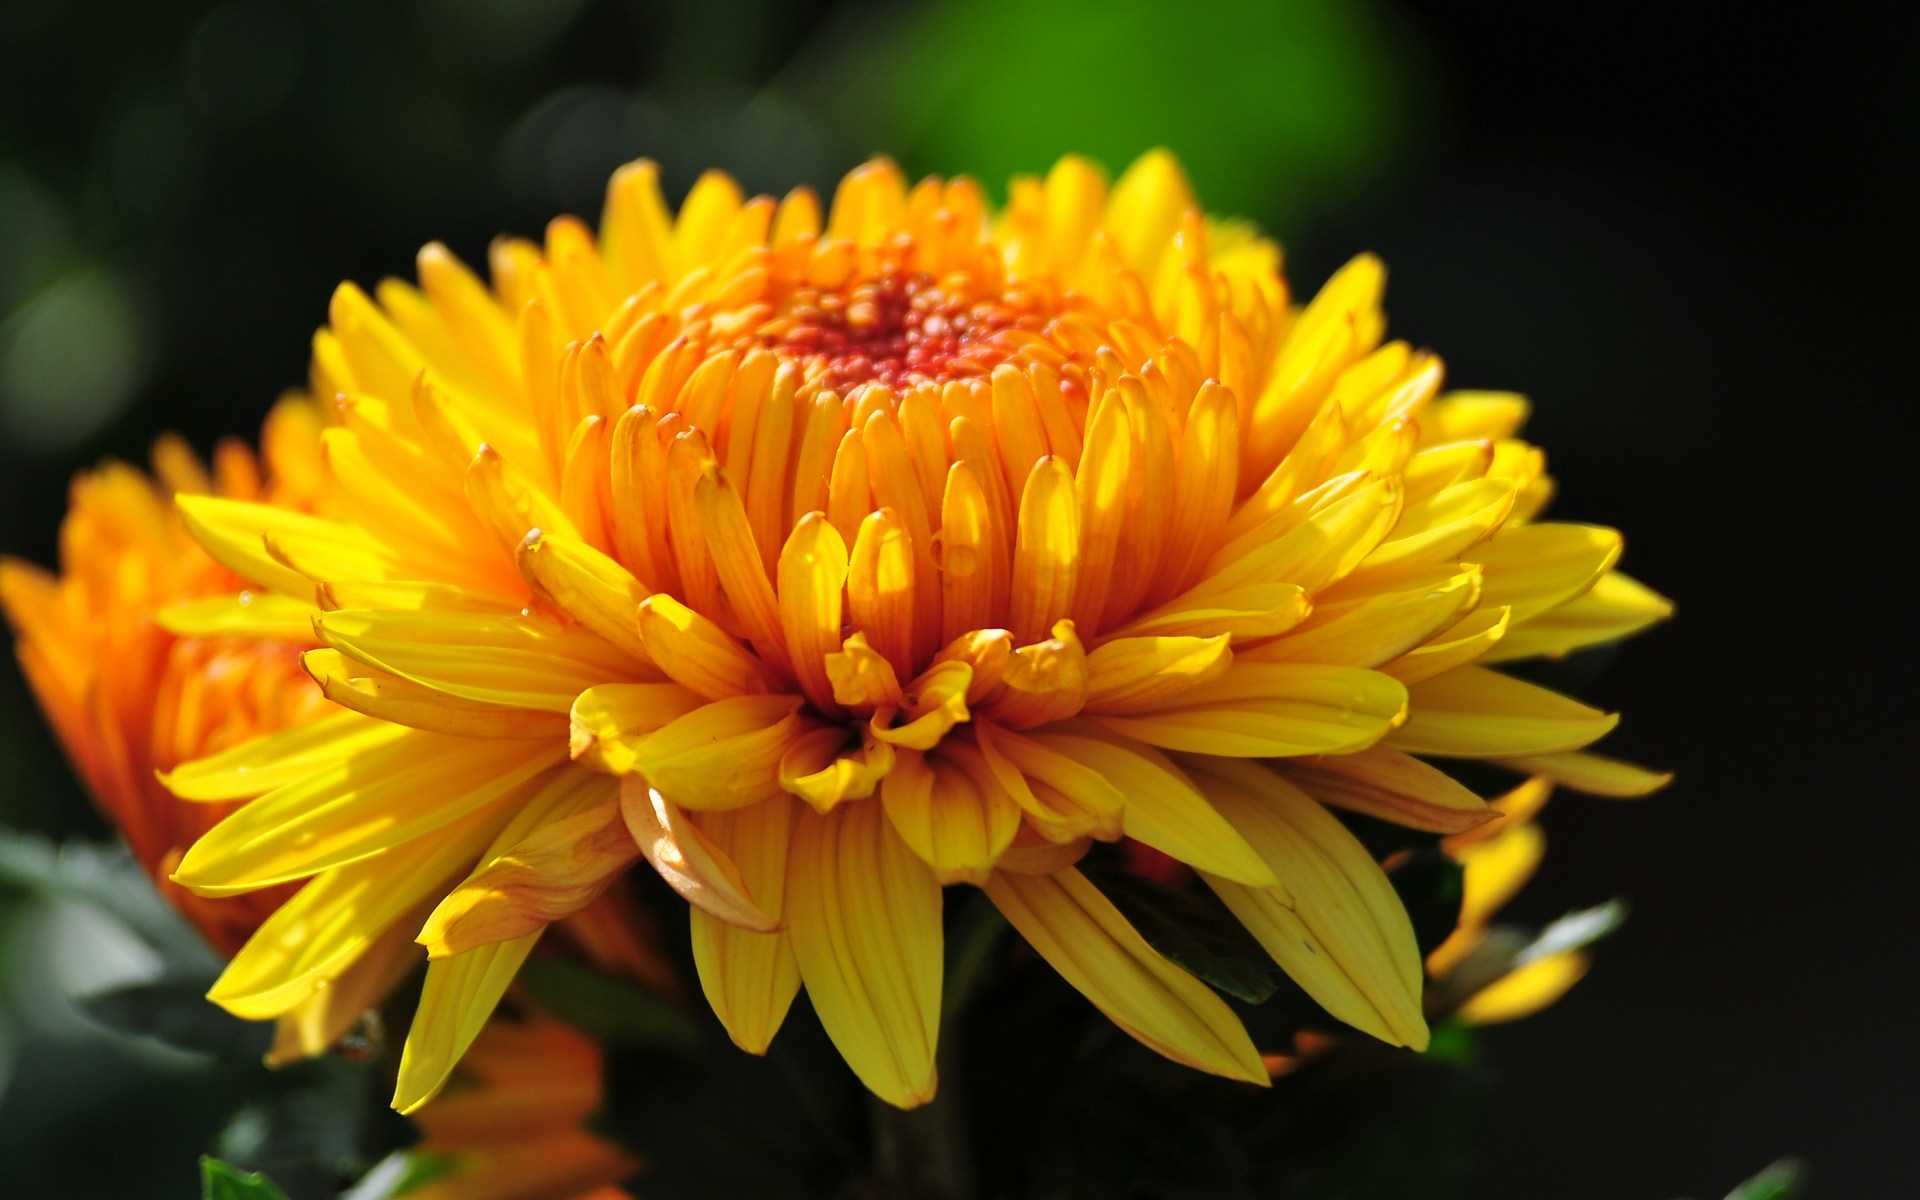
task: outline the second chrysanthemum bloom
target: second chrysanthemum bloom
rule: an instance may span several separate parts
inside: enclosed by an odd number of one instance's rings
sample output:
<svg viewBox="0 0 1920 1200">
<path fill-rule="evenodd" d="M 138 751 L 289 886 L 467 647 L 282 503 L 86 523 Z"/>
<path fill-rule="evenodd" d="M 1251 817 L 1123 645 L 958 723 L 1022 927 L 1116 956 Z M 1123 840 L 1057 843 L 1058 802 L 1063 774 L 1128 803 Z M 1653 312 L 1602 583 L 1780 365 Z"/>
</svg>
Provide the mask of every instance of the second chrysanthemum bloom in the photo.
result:
<svg viewBox="0 0 1920 1200">
<path fill-rule="evenodd" d="M 1485 803 L 1424 759 L 1477 757 L 1604 792 L 1653 787 L 1658 777 L 1583 752 L 1615 719 L 1489 666 L 1619 638 L 1665 615 L 1664 601 L 1615 571 L 1617 533 L 1533 519 L 1550 491 L 1539 452 L 1514 438 L 1526 406 L 1504 394 L 1438 397 L 1440 362 L 1384 338 L 1379 263 L 1362 257 L 1295 311 L 1270 242 L 1202 215 L 1172 159 L 1155 153 L 1110 188 L 1089 164 L 1068 158 L 993 214 L 971 180 L 907 182 L 885 161 L 850 174 L 824 219 L 810 192 L 751 200 L 712 174 L 670 215 L 646 163 L 615 175 L 599 239 L 576 220 L 554 221 L 544 245 L 497 243 L 489 289 L 437 245 L 421 253 L 420 287 L 342 288 L 315 348 L 314 392 L 338 399 L 322 517 L 211 499 L 182 501 L 189 525 L 216 558 L 274 595 L 251 606 L 264 631 L 309 613 L 320 648 L 305 660 L 339 715 L 178 770 L 171 782 L 186 797 L 254 800 L 193 847 L 176 878 L 210 896 L 313 877 L 237 958 L 213 995 L 237 1013 L 266 1017 L 330 980 L 389 927 L 412 922 L 434 958 L 395 1101 L 417 1106 L 444 1080 L 547 923 L 575 911 L 642 855 L 692 903 L 694 952 L 706 996 L 740 1046 L 763 1051 L 803 983 L 828 1033 L 869 1088 L 900 1106 L 932 1096 L 942 974 L 942 885 L 977 884 L 1060 973 L 1131 1034 L 1171 1057 L 1229 1077 L 1266 1079 L 1256 1048 L 1218 996 L 1153 949 L 1074 865 L 1093 842 L 1134 838 L 1194 867 L 1285 970 L 1334 1015 L 1390 1042 L 1424 1045 L 1420 958 L 1409 921 L 1383 872 L 1326 805 L 1448 834 L 1488 819 Z"/>
</svg>

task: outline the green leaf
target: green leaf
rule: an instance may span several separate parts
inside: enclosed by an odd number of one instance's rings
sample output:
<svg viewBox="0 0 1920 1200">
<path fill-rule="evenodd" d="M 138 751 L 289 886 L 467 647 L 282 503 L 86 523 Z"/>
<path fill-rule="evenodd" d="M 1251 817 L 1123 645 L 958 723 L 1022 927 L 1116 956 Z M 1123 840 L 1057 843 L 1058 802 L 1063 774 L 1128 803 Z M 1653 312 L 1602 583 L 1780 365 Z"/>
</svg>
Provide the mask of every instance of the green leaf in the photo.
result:
<svg viewBox="0 0 1920 1200">
<path fill-rule="evenodd" d="M 340 1200 L 395 1200 L 449 1175 L 456 1169 L 455 1161 L 449 1157 L 412 1150 L 400 1150 L 391 1154 L 374 1166 L 350 1189 L 341 1195 Z"/>
<path fill-rule="evenodd" d="M 124 847 L 72 841 L 57 845 L 45 837 L 0 828 L 0 887 L 11 887 L 35 896 L 86 904 L 118 920 L 171 962 L 206 971 L 209 979 L 224 965 L 192 928 L 166 903 Z"/>
<path fill-rule="evenodd" d="M 198 979 L 168 978 L 75 998 L 75 1006 L 96 1023 L 117 1033 L 150 1038 L 174 1049 L 248 1061 L 258 1060 L 268 1049 L 271 1041 L 271 1026 L 236 1018 L 205 999 L 206 982 Z"/>
<path fill-rule="evenodd" d="M 1250 1004 L 1264 1003 L 1280 985 L 1283 974 L 1260 944 L 1213 895 L 1177 891 L 1122 869 L 1090 868 L 1086 873 L 1155 950 L 1210 985 Z"/>
<path fill-rule="evenodd" d="M 1726 1200 L 1789 1200 L 1800 1193 L 1806 1174 L 1804 1165 L 1793 1160 L 1783 1159 L 1772 1164 L 1760 1173 L 1737 1187 L 1727 1195 Z"/>
<path fill-rule="evenodd" d="M 1477 1036 L 1474 1028 L 1450 1015 L 1433 1023 L 1429 1045 L 1424 1054 L 1428 1059 L 1470 1065 L 1477 1059 Z"/>
<path fill-rule="evenodd" d="M 202 1200 L 288 1200 L 285 1194 L 261 1173 L 244 1173 L 231 1165 L 210 1156 L 203 1156 L 200 1161 L 203 1187 Z"/>
<path fill-rule="evenodd" d="M 699 1048 L 700 1033 L 692 1018 L 666 998 L 572 960 L 554 957 L 536 960 L 522 969 L 519 978 L 540 1004 L 558 1018 L 607 1045 L 685 1055 Z"/>
</svg>

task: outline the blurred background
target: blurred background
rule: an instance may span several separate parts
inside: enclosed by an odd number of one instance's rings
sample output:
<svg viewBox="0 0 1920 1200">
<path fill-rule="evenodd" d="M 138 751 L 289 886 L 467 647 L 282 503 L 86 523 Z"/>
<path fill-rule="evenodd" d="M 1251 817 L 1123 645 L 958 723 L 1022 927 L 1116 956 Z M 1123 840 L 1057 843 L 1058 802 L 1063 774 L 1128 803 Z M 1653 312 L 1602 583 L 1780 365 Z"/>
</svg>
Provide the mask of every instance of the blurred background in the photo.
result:
<svg viewBox="0 0 1920 1200">
<path fill-rule="evenodd" d="M 1894 586 L 1913 503 L 1893 422 L 1911 404 L 1920 147 L 1914 7 L 1823 7 L 1791 21 L 1634 0 L 1607 6 L 1323 0 L 1173 5 L 1145 0 L 962 0 L 916 4 L 717 0 L 676 8 L 627 0 L 232 0 L 222 3 L 9 0 L 0 6 L 0 552 L 51 563 L 68 477 L 107 456 L 142 461 L 155 434 L 175 428 L 203 450 L 224 433 L 252 434 L 272 397 L 304 377 L 308 341 L 336 281 L 410 272 L 414 249 L 437 237 L 474 262 L 497 231 L 537 234 L 561 210 L 594 217 L 608 170 L 640 154 L 659 159 L 671 194 L 716 165 L 758 191 L 831 181 L 876 149 L 917 173 L 973 173 L 993 188 L 1075 150 L 1118 168 L 1154 144 L 1176 150 L 1212 210 L 1250 215 L 1287 245 L 1289 276 L 1304 294 L 1357 250 L 1386 256 L 1393 331 L 1446 356 L 1453 384 L 1526 391 L 1562 487 L 1555 514 L 1628 530 L 1628 570 L 1679 600 L 1679 619 L 1618 654 L 1591 694 L 1628 715 L 1611 748 L 1680 773 L 1672 790 L 1639 804 L 1564 797 L 1547 810 L 1548 864 L 1510 911 L 1535 922 L 1621 894 L 1634 915 L 1566 1001 L 1486 1039 L 1497 1087 L 1480 1122 L 1478 1197 L 1642 1200 L 1715 1196 L 1783 1153 L 1814 1164 L 1813 1197 L 1920 1195 L 1920 1042 L 1912 1028 L 1914 790 L 1908 765 L 1913 653 L 1907 586 Z M 57 997 L 139 975 L 148 950 L 95 915 L 0 884 L 0 1160 L 97 1153 L 106 1111 L 125 1156 L 205 1138 L 224 1101 L 172 1056 L 104 1042 Z M 12 667 L 0 668 L 0 825 L 57 836 L 104 837 Z"/>
</svg>

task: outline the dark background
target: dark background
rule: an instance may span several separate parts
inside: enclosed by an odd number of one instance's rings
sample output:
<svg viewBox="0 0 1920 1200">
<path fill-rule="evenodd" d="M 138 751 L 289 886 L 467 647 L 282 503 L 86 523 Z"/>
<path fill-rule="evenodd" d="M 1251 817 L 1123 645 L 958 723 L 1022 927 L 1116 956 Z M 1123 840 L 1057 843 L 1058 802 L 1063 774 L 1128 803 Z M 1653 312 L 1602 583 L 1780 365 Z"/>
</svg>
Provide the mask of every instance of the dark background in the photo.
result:
<svg viewBox="0 0 1920 1200">
<path fill-rule="evenodd" d="M 1593 694 L 1628 715 L 1611 748 L 1679 771 L 1675 787 L 1644 803 L 1560 798 L 1544 817 L 1553 851 L 1513 911 L 1534 920 L 1624 894 L 1634 915 L 1582 984 L 1547 1014 L 1491 1032 L 1485 1052 L 1502 1079 L 1485 1124 L 1480 1197 L 1619 1200 L 1715 1196 L 1783 1153 L 1811 1161 L 1816 1198 L 1920 1195 L 1912 962 L 1909 595 L 1894 566 L 1914 542 L 1898 418 L 1912 405 L 1916 186 L 1915 9 L 1820 7 L 1789 21 L 1703 5 L 1478 3 L 1199 5 L 983 0 L 896 7 L 726 0 L 680 11 L 612 0 L 178 4 L 11 0 L 0 8 L 0 551 L 50 562 L 68 476 L 107 455 L 141 459 L 154 434 L 179 428 L 204 450 L 220 434 L 252 432 L 273 395 L 303 378 L 308 339 L 338 278 L 407 274 L 417 245 L 439 237 L 474 262 L 497 230 L 536 234 L 555 211 L 593 215 L 609 168 L 641 153 L 659 159 L 674 190 L 715 164 L 763 191 L 831 180 L 875 148 L 893 152 L 911 172 L 973 172 L 994 187 L 1076 149 L 1118 166 L 1155 143 L 1182 154 L 1210 208 L 1251 215 L 1283 241 L 1301 293 L 1362 248 L 1386 256 L 1393 331 L 1445 355 L 1454 384 L 1527 391 L 1562 489 L 1554 513 L 1626 529 L 1629 570 L 1677 599 L 1679 618 L 1618 654 Z M 0 669 L 0 820 L 20 828 L 99 835 L 15 672 Z M 0 1119 L 89 1088 L 28 1050 L 42 977 L 15 939 L 0 970 Z"/>
</svg>

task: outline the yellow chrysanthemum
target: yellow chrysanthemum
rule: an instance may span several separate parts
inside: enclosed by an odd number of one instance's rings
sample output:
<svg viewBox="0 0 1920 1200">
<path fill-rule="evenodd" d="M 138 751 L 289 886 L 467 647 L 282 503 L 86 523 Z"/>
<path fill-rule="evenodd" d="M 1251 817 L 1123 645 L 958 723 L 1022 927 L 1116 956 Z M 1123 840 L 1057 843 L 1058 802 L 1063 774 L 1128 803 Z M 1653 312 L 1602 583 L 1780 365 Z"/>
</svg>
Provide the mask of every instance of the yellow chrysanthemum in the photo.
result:
<svg viewBox="0 0 1920 1200">
<path fill-rule="evenodd" d="M 1379 867 L 1325 805 L 1453 833 L 1489 818 L 1485 803 L 1423 759 L 1481 757 L 1590 787 L 1648 787 L 1646 772 L 1581 753 L 1616 719 L 1492 668 L 1627 635 L 1666 614 L 1664 601 L 1612 569 L 1621 541 L 1611 530 L 1533 520 L 1549 491 L 1540 452 L 1513 437 L 1527 406 L 1508 394 L 1437 395 L 1440 362 L 1384 337 L 1379 262 L 1358 258 L 1296 312 L 1269 241 L 1201 214 L 1172 158 L 1152 153 L 1110 187 L 1089 163 L 1067 158 L 993 214 L 971 180 L 908 182 L 884 160 L 848 175 L 824 220 L 810 192 L 750 200 L 714 173 L 671 215 L 645 162 L 615 174 L 598 239 L 578 220 L 555 220 L 543 245 L 497 242 L 490 290 L 438 245 L 420 254 L 420 286 L 341 287 L 314 350 L 314 392 L 339 397 L 340 426 L 325 433 L 331 518 L 215 499 L 183 498 L 184 517 L 210 553 L 261 588 L 316 608 L 308 669 L 345 712 L 173 772 L 180 795 L 209 801 L 261 795 L 192 848 L 175 878 L 207 896 L 313 880 L 239 956 L 213 995 L 235 1012 L 266 1017 L 421 907 L 432 966 L 395 1100 L 410 1109 L 440 1086 L 539 934 L 643 856 L 689 900 L 702 988 L 736 1042 L 763 1051 L 803 983 L 827 1032 L 871 1090 L 903 1107 L 932 1096 L 942 968 L 942 884 L 980 885 L 1040 954 L 1127 1031 L 1170 1057 L 1231 1078 L 1267 1078 L 1242 1026 L 1213 991 L 1154 951 L 1074 865 L 1093 840 L 1136 839 L 1192 866 L 1300 984 L 1336 1016 L 1389 1042 L 1424 1045 L 1420 960 L 1407 917 Z"/>
</svg>

